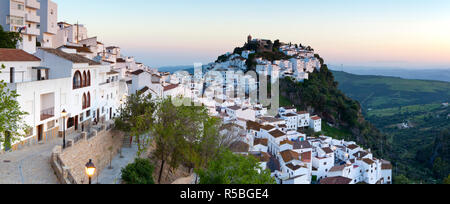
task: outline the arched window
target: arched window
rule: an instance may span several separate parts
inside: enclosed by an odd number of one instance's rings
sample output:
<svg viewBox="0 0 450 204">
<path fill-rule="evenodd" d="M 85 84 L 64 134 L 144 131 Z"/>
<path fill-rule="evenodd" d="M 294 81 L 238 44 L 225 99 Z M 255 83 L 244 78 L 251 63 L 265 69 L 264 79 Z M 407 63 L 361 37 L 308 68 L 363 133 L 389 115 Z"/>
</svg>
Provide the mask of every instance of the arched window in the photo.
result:
<svg viewBox="0 0 450 204">
<path fill-rule="evenodd" d="M 82 79 L 81 74 L 78 70 L 74 75 L 73 80 L 73 89 L 76 89 L 81 88 L 82 83 Z"/>
<path fill-rule="evenodd" d="M 87 76 L 85 70 L 83 73 L 83 87 L 86 87 L 87 85 Z"/>
<path fill-rule="evenodd" d="M 89 70 L 87 73 L 87 86 L 90 86 L 91 84 L 91 75 Z"/>
<path fill-rule="evenodd" d="M 87 104 L 86 108 L 92 107 L 91 106 L 91 97 L 89 92 L 88 91 L 87 100 Z"/>
<path fill-rule="evenodd" d="M 86 109 L 87 105 L 86 107 L 86 101 L 87 103 L 86 99 L 87 101 L 86 94 L 83 94 L 82 103 L 82 109 Z"/>
</svg>

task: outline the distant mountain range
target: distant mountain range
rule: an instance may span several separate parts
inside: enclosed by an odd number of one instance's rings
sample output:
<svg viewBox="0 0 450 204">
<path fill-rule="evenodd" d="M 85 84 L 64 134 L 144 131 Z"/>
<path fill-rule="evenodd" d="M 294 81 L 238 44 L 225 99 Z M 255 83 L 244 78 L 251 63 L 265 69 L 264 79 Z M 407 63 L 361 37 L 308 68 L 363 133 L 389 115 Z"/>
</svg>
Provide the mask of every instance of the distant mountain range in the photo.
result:
<svg viewBox="0 0 450 204">
<path fill-rule="evenodd" d="M 186 71 L 192 74 L 194 73 L 194 66 L 190 65 L 181 65 L 179 66 L 167 66 L 158 68 L 158 71 L 161 72 L 167 72 L 174 73 L 178 71 Z"/>
<path fill-rule="evenodd" d="M 450 82 L 450 69 L 416 69 L 394 68 L 388 68 L 354 67 L 344 67 L 343 71 L 351 74 L 360 75 L 385 76 L 398 77 L 406 79 L 413 79 L 430 80 Z M 191 65 L 181 65 L 179 66 L 167 66 L 158 68 L 159 71 L 164 72 L 168 72 L 173 73 L 180 70 L 188 71 L 190 73 L 194 73 L 194 67 Z M 337 71 L 342 71 L 342 67 L 333 66 L 329 65 L 330 69 Z"/>
<path fill-rule="evenodd" d="M 360 75 L 368 75 L 385 76 L 400 77 L 406 79 L 412 79 L 433 80 L 450 82 L 450 68 L 446 69 L 415 69 L 397 68 L 363 67 L 343 67 L 333 66 L 329 65 L 330 69 L 337 71 L 342 71 L 353 74 Z"/>
<path fill-rule="evenodd" d="M 450 83 L 442 81 L 422 80 L 405 79 L 397 77 L 378 76 L 370 75 L 357 75 L 339 71 L 333 71 L 335 78 L 339 83 L 339 88 L 350 97 L 359 101 L 364 108 L 369 108 L 373 109 L 382 108 L 389 108 L 414 105 L 436 103 L 442 103 L 450 101 Z"/>
</svg>

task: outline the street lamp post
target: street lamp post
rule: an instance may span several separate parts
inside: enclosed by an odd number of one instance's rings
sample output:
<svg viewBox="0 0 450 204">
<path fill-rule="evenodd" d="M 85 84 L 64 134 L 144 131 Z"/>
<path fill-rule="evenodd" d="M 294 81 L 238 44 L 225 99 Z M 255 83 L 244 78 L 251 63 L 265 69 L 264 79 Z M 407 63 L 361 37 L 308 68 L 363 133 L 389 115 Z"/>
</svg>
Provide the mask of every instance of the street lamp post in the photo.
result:
<svg viewBox="0 0 450 204">
<path fill-rule="evenodd" d="M 66 147 L 66 125 L 65 118 L 66 118 L 68 114 L 65 109 L 64 109 L 61 114 L 61 115 L 63 118 L 63 149 L 67 148 Z"/>
<path fill-rule="evenodd" d="M 85 169 L 86 173 L 88 176 L 89 180 L 89 184 L 91 184 L 92 177 L 94 176 L 96 169 L 95 165 L 93 163 L 91 158 L 87 164 L 86 163 Z"/>
</svg>

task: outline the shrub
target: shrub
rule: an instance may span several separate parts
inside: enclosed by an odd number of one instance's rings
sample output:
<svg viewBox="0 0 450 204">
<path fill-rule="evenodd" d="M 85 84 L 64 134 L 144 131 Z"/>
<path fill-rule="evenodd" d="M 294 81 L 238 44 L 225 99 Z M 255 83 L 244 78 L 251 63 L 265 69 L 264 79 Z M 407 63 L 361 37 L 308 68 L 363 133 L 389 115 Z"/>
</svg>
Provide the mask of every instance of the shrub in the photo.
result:
<svg viewBox="0 0 450 204">
<path fill-rule="evenodd" d="M 154 168 L 153 166 L 148 159 L 136 159 L 134 163 L 130 164 L 126 167 L 122 169 L 122 180 L 127 184 L 154 184 L 153 175 Z"/>
</svg>

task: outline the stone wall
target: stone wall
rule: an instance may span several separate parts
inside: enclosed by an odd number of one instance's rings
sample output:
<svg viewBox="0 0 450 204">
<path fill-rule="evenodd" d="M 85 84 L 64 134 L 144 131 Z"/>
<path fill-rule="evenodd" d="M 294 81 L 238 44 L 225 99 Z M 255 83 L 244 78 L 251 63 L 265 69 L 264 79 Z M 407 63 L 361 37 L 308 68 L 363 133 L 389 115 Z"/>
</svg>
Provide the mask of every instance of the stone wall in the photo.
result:
<svg viewBox="0 0 450 204">
<path fill-rule="evenodd" d="M 103 125 L 98 132 L 94 131 L 87 133 L 86 132 L 82 133 L 82 138 L 75 143 L 73 140 L 69 140 L 68 143 L 67 148 L 63 150 L 60 146 L 55 148 L 52 155 L 51 164 L 60 182 L 64 184 L 84 184 L 88 183 L 88 178 L 85 172 L 85 165 L 91 158 L 97 169 L 96 174 L 93 178 L 93 184 L 97 176 L 103 169 L 108 167 L 111 157 L 114 157 L 118 153 L 122 146 L 124 134 L 123 132 L 112 130 L 110 126 Z"/>
</svg>

